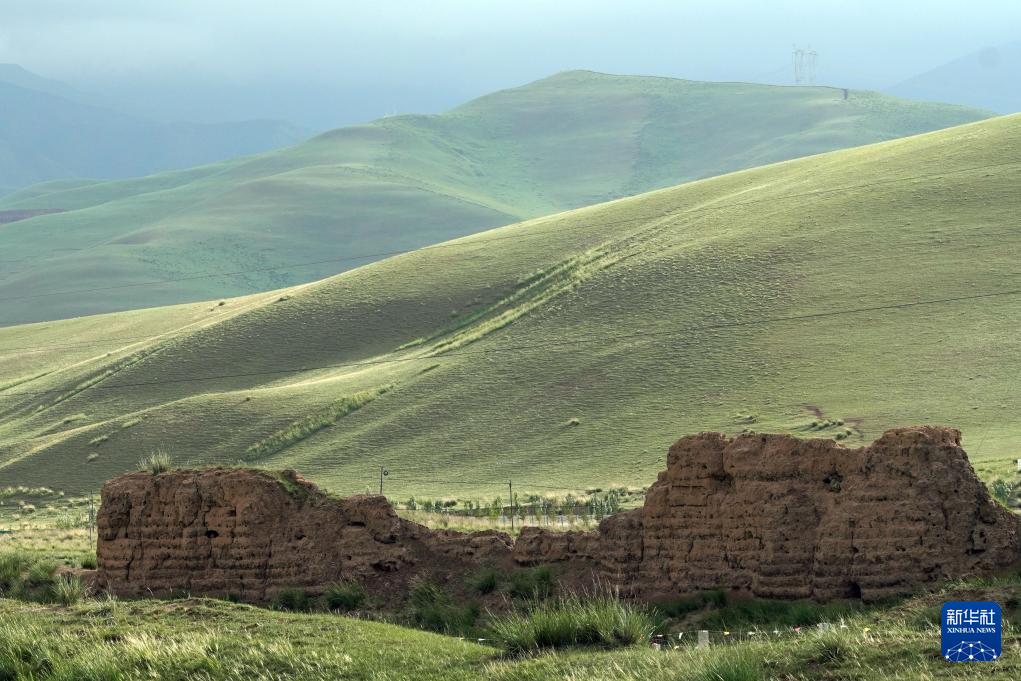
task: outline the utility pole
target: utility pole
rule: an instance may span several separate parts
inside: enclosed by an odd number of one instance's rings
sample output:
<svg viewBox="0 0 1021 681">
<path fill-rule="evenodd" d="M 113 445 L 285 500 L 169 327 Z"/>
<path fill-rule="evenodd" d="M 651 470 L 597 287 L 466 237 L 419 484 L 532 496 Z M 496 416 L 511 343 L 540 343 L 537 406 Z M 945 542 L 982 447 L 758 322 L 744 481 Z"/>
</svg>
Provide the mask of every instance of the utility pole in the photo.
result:
<svg viewBox="0 0 1021 681">
<path fill-rule="evenodd" d="M 90 548 L 92 546 L 93 538 L 93 528 L 95 520 L 94 502 L 92 493 L 90 493 L 89 500 L 88 527 Z"/>
<path fill-rule="evenodd" d="M 513 489 L 512 484 L 512 480 L 508 480 L 509 496 L 509 500 L 511 508 L 511 527 L 513 532 L 515 526 L 516 506 L 514 502 Z"/>
<path fill-rule="evenodd" d="M 382 466 L 380 466 L 379 489 L 379 495 L 382 496 L 384 495 L 384 477 L 389 475 L 389 471 Z"/>
</svg>

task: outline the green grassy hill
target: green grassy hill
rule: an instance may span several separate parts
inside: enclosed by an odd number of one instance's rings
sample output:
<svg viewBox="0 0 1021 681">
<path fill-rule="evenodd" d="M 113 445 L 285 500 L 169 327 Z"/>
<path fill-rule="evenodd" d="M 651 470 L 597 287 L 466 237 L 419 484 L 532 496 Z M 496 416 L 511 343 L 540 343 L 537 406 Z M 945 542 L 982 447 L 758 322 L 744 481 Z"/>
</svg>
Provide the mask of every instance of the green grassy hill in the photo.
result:
<svg viewBox="0 0 1021 681">
<path fill-rule="evenodd" d="M 960 427 L 973 460 L 984 476 L 1009 474 L 1021 451 L 1016 388 L 1021 352 L 1016 320 L 1021 318 L 1021 233 L 1016 220 L 1021 211 L 1021 117 L 1013 115 L 930 134 L 753 169 L 496 229 L 365 266 L 323 281 L 250 297 L 1 329 L 0 337 L 0 484 L 42 485 L 72 493 L 96 489 L 103 480 L 128 470 L 153 449 L 166 447 L 178 464 L 238 463 L 278 468 L 293 467 L 337 493 L 361 492 L 378 486 L 378 466 L 388 466 L 387 493 L 402 499 L 412 494 L 497 496 L 509 477 L 521 493 L 650 483 L 663 466 L 666 448 L 681 435 L 704 430 L 790 431 L 859 445 L 893 426 L 932 422 Z"/>
<path fill-rule="evenodd" d="M 500 225 L 753 166 L 942 128 L 986 117 L 982 111 L 940 104 L 922 104 L 871 93 L 818 87 L 780 87 L 568 72 L 519 88 L 488 95 L 440 116 L 399 116 L 330 132 L 298 146 L 243 159 L 119 182 L 61 183 L 33 187 L 0 201 L 0 210 L 60 208 L 67 212 L 11 223 L 0 229 L 0 325 L 239 295 L 310 281 L 378 259 L 381 252 L 411 249 Z M 210 272 L 239 272 L 244 275 L 209 277 Z"/>
</svg>

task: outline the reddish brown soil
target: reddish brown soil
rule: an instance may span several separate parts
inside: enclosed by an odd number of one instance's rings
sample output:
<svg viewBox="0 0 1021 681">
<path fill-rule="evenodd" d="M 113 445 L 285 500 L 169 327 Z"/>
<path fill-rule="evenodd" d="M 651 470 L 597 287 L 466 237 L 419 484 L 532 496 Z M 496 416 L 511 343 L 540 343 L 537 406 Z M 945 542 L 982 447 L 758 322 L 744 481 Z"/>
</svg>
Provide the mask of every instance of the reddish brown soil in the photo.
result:
<svg viewBox="0 0 1021 681">
<path fill-rule="evenodd" d="M 488 565 L 504 571 L 540 564 L 555 565 L 562 584 L 577 588 L 612 587 L 643 600 L 658 601 L 716 587 L 756 597 L 829 599 L 852 597 L 870 600 L 908 593 L 942 579 L 998 572 L 1021 559 L 1021 520 L 992 501 L 969 464 L 957 430 L 919 427 L 889 431 L 867 448 L 849 449 L 829 440 L 799 440 L 790 436 L 749 434 L 730 439 L 714 432 L 683 438 L 671 448 L 666 469 L 650 489 L 643 508 L 604 519 L 596 533 L 560 532 L 527 528 L 515 544 L 504 533 L 435 531 L 398 517 L 383 497 L 365 496 L 334 500 L 291 472 L 281 477 L 250 470 L 177 471 L 159 475 L 136 473 L 110 481 L 103 487 L 99 519 L 98 582 L 116 594 L 138 596 L 184 591 L 199 595 L 235 595 L 252 602 L 268 601 L 282 587 L 301 587 L 316 592 L 339 580 L 356 580 L 388 604 L 400 603 L 414 578 L 421 574 L 466 594 L 466 577 Z"/>
</svg>

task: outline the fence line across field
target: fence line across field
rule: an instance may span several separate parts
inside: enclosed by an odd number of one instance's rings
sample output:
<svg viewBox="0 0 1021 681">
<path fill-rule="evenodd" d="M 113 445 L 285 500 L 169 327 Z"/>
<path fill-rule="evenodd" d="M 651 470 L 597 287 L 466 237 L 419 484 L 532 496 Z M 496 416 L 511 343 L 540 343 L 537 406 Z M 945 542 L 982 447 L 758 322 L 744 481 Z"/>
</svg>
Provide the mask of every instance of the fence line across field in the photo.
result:
<svg viewBox="0 0 1021 681">
<path fill-rule="evenodd" d="M 604 518 L 627 510 L 621 502 L 623 496 L 612 490 L 590 494 L 589 498 L 579 497 L 569 494 L 559 499 L 537 498 L 533 494 L 525 501 L 520 501 L 518 495 L 513 492 L 513 480 L 508 480 L 506 484 L 508 493 L 507 504 L 500 495 L 488 503 L 483 503 L 479 498 L 463 500 L 469 506 L 455 510 L 440 498 L 435 502 L 430 498 L 418 504 L 413 496 L 407 500 L 413 504 L 390 500 L 396 511 L 412 514 L 424 513 L 438 515 L 447 523 L 455 521 L 471 524 L 486 524 L 509 525 L 514 530 L 518 524 L 525 526 L 565 527 L 580 524 L 587 526 Z M 441 504 L 438 508 L 435 503 Z"/>
<path fill-rule="evenodd" d="M 864 627 L 859 630 L 851 627 L 844 622 L 837 624 L 828 621 L 794 627 L 788 626 L 763 629 L 758 628 L 748 629 L 699 629 L 675 631 L 668 634 L 651 635 L 647 641 L 659 650 L 673 650 L 692 647 L 703 648 L 713 645 L 719 645 L 780 639 L 785 638 L 790 639 L 815 633 L 823 633 L 832 631 L 855 632 L 860 631 L 862 637 L 871 638 L 882 638 L 882 632 L 869 627 Z M 479 643 L 502 643 L 501 639 L 495 637 L 468 639 L 464 637 L 457 637 L 462 640 L 473 640 Z"/>
</svg>

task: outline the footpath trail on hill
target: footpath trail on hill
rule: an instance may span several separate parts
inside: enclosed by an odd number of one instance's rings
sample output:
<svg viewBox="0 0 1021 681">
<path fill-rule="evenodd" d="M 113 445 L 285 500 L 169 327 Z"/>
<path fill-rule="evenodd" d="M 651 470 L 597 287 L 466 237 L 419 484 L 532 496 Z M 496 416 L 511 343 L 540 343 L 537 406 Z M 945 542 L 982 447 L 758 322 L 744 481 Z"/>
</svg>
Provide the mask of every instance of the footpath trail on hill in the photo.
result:
<svg viewBox="0 0 1021 681">
<path fill-rule="evenodd" d="M 1018 453 L 1016 382 L 1021 353 L 1015 322 L 1021 315 L 1021 234 L 1015 220 L 1021 209 L 1021 117 L 1015 116 L 726 175 L 513 225 L 385 260 L 315 283 L 255 296 L 0 329 L 0 484 L 44 485 L 72 493 L 97 489 L 102 481 L 133 468 L 152 449 L 169 449 L 177 464 L 236 463 L 298 470 L 331 491 L 350 494 L 378 488 L 379 466 L 388 467 L 386 494 L 492 498 L 505 494 L 508 477 L 520 494 L 646 484 L 663 465 L 662 451 L 681 434 L 712 430 L 778 432 L 830 437 L 856 447 L 892 427 L 928 423 L 959 427 L 980 477 L 1009 474 Z"/>
</svg>

